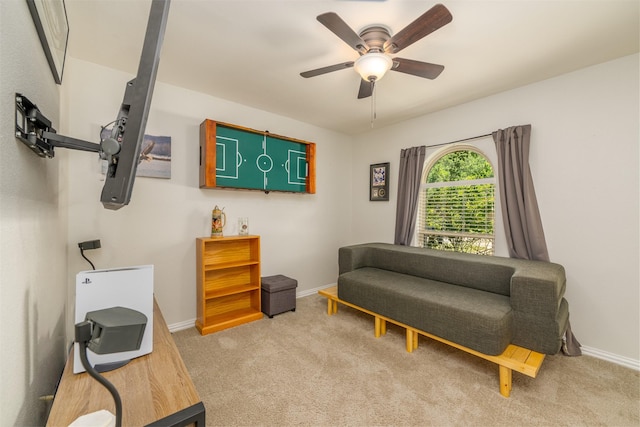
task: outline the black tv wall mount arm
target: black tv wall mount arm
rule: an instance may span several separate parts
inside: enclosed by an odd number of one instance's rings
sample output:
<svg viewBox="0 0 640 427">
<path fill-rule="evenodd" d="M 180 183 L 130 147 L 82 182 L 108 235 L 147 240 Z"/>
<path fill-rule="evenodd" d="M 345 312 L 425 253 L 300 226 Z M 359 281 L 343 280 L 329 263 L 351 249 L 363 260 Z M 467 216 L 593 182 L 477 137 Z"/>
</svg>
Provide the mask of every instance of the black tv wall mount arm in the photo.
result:
<svg viewBox="0 0 640 427">
<path fill-rule="evenodd" d="M 99 153 L 101 158 L 108 159 L 113 155 L 118 153 L 120 149 L 120 145 L 115 139 L 107 138 L 101 141 L 100 144 L 61 135 L 51 126 L 51 121 L 45 117 L 34 103 L 20 93 L 16 93 L 15 100 L 15 112 L 16 116 L 15 135 L 20 140 L 35 153 L 40 157 L 49 158 L 54 158 L 54 148 L 57 147 Z"/>
</svg>

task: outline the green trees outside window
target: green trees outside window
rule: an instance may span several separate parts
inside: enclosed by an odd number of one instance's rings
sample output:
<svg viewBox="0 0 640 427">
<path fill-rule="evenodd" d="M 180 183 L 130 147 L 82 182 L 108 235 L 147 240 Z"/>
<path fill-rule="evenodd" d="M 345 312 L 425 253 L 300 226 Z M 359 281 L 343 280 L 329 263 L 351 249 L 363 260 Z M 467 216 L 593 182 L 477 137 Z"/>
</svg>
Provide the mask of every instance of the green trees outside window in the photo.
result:
<svg viewBox="0 0 640 427">
<path fill-rule="evenodd" d="M 429 169 L 421 193 L 418 230 L 420 246 L 435 249 L 492 255 L 494 243 L 494 199 L 495 181 L 492 166 L 485 156 L 473 150 L 458 150 L 442 155 Z"/>
</svg>

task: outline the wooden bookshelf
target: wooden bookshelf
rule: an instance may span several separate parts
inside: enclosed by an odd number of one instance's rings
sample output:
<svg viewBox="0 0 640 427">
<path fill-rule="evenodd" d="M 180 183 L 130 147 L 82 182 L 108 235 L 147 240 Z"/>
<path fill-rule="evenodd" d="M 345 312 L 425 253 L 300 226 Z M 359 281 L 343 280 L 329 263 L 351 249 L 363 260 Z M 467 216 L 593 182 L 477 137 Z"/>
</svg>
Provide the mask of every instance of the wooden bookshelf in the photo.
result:
<svg viewBox="0 0 640 427">
<path fill-rule="evenodd" d="M 197 299 L 197 313 L 196 326 L 202 335 L 208 334 L 262 318 L 260 296 L 260 237 L 254 235 L 211 238 L 196 238 Z"/>
</svg>

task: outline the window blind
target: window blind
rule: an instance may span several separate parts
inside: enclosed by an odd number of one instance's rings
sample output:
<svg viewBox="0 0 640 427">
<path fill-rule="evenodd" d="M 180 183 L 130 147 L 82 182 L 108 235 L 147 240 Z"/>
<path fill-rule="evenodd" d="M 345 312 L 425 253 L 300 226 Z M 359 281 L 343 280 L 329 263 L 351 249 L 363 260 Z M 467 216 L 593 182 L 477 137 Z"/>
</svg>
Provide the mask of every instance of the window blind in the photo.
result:
<svg viewBox="0 0 640 427">
<path fill-rule="evenodd" d="M 419 242 L 421 246 L 434 248 L 438 249 L 487 254 L 493 254 L 494 228 L 494 203 L 495 177 L 477 180 L 450 182 L 424 183 L 421 188 L 418 216 L 419 220 L 418 228 Z"/>
</svg>

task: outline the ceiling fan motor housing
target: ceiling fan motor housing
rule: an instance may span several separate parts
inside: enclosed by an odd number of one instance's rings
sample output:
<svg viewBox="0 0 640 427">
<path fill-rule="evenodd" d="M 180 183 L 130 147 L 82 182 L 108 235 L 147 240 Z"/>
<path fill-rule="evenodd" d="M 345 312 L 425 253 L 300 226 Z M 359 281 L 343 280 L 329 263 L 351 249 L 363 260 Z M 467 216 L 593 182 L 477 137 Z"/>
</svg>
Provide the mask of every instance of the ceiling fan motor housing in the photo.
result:
<svg viewBox="0 0 640 427">
<path fill-rule="evenodd" d="M 368 48 L 366 52 L 384 52 L 383 46 L 386 41 L 390 39 L 390 30 L 385 26 L 378 24 L 368 26 L 361 30 L 359 34 L 360 38 L 366 42 Z"/>
</svg>

